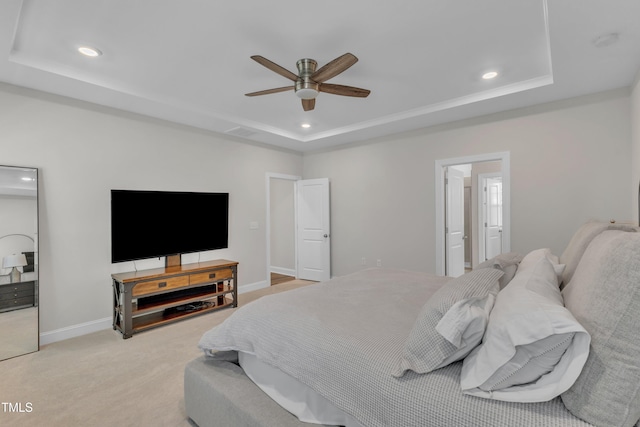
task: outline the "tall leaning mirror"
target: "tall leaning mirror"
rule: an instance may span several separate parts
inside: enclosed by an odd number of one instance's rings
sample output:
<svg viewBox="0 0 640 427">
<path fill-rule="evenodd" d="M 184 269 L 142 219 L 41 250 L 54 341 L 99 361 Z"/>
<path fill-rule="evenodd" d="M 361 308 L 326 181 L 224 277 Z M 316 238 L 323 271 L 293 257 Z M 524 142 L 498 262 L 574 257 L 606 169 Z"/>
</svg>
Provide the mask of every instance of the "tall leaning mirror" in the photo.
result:
<svg viewBox="0 0 640 427">
<path fill-rule="evenodd" d="M 0 361 L 39 350 L 38 281 L 38 170 L 34 168 L 9 166 L 0 166 Z"/>
</svg>

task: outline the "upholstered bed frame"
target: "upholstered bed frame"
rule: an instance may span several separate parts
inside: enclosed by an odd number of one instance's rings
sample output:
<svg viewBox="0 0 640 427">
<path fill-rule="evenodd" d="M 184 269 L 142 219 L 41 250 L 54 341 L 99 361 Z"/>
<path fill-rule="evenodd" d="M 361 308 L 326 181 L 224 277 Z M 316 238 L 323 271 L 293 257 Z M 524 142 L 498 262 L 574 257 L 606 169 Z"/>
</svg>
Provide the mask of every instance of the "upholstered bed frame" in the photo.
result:
<svg viewBox="0 0 640 427">
<path fill-rule="evenodd" d="M 301 422 L 293 415 L 285 410 L 254 384 L 245 374 L 241 367 L 237 365 L 237 360 L 214 360 L 203 356 L 190 362 L 185 368 L 185 401 L 187 416 L 201 427 L 212 426 L 283 427 L 298 427 L 311 426 L 311 424 Z"/>
</svg>

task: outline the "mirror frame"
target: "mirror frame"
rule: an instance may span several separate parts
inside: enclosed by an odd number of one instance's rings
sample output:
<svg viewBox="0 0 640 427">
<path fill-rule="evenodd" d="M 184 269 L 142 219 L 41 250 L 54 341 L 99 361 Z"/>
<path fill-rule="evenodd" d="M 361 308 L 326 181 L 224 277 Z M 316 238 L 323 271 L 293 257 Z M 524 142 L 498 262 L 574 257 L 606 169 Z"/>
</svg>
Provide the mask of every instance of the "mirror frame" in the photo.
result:
<svg viewBox="0 0 640 427">
<path fill-rule="evenodd" d="M 27 230 L 16 230 L 17 232 L 8 232 L 7 227 L 0 229 L 0 241 L 6 238 L 12 238 L 16 239 L 27 238 L 33 242 L 33 271 L 21 272 L 21 276 L 27 273 L 30 277 L 24 280 L 20 279 L 20 283 L 34 282 L 33 295 L 33 308 L 35 308 L 35 325 L 28 325 L 28 341 L 24 344 L 11 342 L 7 344 L 0 342 L 0 347 L 15 348 L 15 352 L 10 350 L 5 353 L 0 352 L 0 361 L 35 352 L 40 351 L 39 297 L 39 169 L 34 167 L 27 167 L 8 165 L 0 165 L 0 173 L 7 171 L 0 179 L 0 186 L 4 191 L 0 192 L 1 196 L 6 196 L 27 199 L 33 197 L 29 194 L 35 190 L 35 229 L 33 233 L 25 232 Z M 6 286 L 11 284 L 15 278 L 11 273 L 0 276 L 0 286 Z M 21 324 L 32 319 L 25 319 L 20 315 L 9 318 L 3 327 L 11 326 L 10 322 L 14 321 Z M 34 183 L 21 183 L 18 178 L 20 171 L 27 172 Z M 0 315 L 19 312 L 23 309 L 31 308 L 31 306 L 25 306 L 20 309 L 0 311 Z M 14 332 L 7 335 L 13 338 L 21 334 Z M 0 261 L 3 262 L 5 255 L 11 255 L 2 253 L 0 257 Z M 18 251 L 27 252 L 24 248 L 19 248 Z M 2 273 L 7 271 L 3 268 Z M 5 267 L 1 263 L 0 267 Z M 30 336 L 35 333 L 35 337 Z M 12 179 L 13 183 L 9 184 Z"/>
</svg>

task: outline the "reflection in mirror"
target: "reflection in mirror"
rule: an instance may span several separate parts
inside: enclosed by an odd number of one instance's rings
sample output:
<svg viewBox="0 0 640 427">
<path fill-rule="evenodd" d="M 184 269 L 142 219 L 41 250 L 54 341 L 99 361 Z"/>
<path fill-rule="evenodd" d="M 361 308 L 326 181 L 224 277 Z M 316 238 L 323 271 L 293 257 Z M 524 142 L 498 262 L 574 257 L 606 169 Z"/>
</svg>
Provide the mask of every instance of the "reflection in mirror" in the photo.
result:
<svg viewBox="0 0 640 427">
<path fill-rule="evenodd" d="M 34 168 L 0 166 L 0 360 L 6 359 L 39 350 L 38 301 L 38 170 Z"/>
</svg>

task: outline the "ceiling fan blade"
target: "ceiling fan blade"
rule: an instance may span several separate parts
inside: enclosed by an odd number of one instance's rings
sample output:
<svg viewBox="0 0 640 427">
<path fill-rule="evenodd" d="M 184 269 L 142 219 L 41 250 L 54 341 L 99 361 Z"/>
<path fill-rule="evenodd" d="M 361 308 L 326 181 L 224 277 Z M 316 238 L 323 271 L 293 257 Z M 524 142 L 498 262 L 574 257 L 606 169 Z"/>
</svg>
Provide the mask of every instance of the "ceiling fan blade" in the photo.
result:
<svg viewBox="0 0 640 427">
<path fill-rule="evenodd" d="M 328 63 L 316 71 L 310 78 L 317 83 L 321 83 L 332 78 L 341 73 L 353 65 L 358 61 L 357 57 L 350 53 L 346 53 Z"/>
<path fill-rule="evenodd" d="M 315 99 L 302 99 L 302 104 L 304 111 L 310 111 L 314 109 L 315 107 Z"/>
<path fill-rule="evenodd" d="M 292 86 L 288 86 L 286 87 L 282 87 L 259 91 L 245 94 L 245 96 L 250 96 L 250 97 L 270 94 L 287 91 L 292 90 L 295 88 Z"/>
<path fill-rule="evenodd" d="M 281 66 L 259 55 L 255 55 L 250 57 L 260 64 L 269 69 L 284 77 L 289 79 L 295 82 L 298 78 L 298 76 Z"/>
<path fill-rule="evenodd" d="M 322 83 L 324 84 L 319 85 L 319 91 L 322 92 L 338 95 L 354 97 L 366 97 L 370 94 L 370 90 L 355 87 L 351 86 L 347 86 L 334 84 Z"/>
</svg>

